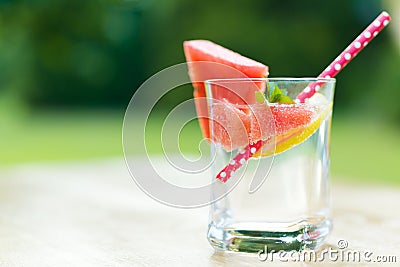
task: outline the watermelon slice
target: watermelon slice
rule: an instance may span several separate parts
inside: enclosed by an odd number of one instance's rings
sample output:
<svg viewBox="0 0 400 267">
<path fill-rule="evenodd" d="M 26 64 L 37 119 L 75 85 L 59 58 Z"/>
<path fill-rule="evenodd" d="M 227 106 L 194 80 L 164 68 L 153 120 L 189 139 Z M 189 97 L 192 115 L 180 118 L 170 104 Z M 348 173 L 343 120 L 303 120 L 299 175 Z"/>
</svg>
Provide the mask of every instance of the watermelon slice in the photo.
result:
<svg viewBox="0 0 400 267">
<path fill-rule="evenodd" d="M 189 73 L 194 89 L 194 97 L 199 123 L 205 138 L 210 139 L 209 117 L 207 105 L 205 87 L 203 81 L 210 79 L 237 78 L 264 78 L 268 76 L 268 67 L 260 63 L 248 58 L 207 40 L 193 40 L 184 42 L 184 50 L 189 69 Z M 218 99 L 226 99 L 232 103 L 237 103 L 237 98 L 226 90 L 221 92 L 223 95 Z M 248 92 L 251 97 L 255 94 L 252 92 Z M 264 87 L 260 87 L 259 90 L 262 91 Z"/>
<path fill-rule="evenodd" d="M 239 105 L 226 102 L 219 102 L 212 105 L 213 116 L 212 119 L 212 125 L 214 132 L 213 137 L 213 141 L 220 144 L 228 152 L 232 150 L 239 149 L 262 140 L 272 140 L 275 138 L 277 149 L 280 150 L 280 145 L 286 142 L 290 139 L 292 140 L 305 131 L 312 121 L 320 115 L 319 109 L 306 105 L 296 105 L 274 104 L 267 105 L 263 103 L 248 105 Z"/>
</svg>

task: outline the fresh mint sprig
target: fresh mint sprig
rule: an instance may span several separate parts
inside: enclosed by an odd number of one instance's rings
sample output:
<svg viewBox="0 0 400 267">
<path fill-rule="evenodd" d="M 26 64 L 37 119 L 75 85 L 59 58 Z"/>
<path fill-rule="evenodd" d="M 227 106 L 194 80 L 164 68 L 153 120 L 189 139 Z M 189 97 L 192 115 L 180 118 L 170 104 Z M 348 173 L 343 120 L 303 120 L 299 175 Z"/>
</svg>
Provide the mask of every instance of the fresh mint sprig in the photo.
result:
<svg viewBox="0 0 400 267">
<path fill-rule="evenodd" d="M 263 93 L 259 91 L 256 91 L 255 94 L 255 98 L 258 104 L 259 103 L 265 103 L 265 98 Z"/>
<path fill-rule="evenodd" d="M 290 104 L 294 104 L 295 102 L 287 95 L 288 93 L 286 89 L 280 89 L 277 85 L 273 84 L 272 86 L 268 85 L 267 90 L 267 99 L 269 103 Z M 256 101 L 259 103 L 265 103 L 265 97 L 263 93 L 259 91 L 256 91 L 255 94 Z"/>
<path fill-rule="evenodd" d="M 289 104 L 294 104 L 294 101 L 286 94 L 288 94 L 287 90 L 283 89 L 280 89 L 276 84 L 272 84 L 272 86 L 268 85 L 267 89 L 268 91 L 268 95 L 267 93 L 268 99 L 268 100 L 270 103 Z"/>
</svg>

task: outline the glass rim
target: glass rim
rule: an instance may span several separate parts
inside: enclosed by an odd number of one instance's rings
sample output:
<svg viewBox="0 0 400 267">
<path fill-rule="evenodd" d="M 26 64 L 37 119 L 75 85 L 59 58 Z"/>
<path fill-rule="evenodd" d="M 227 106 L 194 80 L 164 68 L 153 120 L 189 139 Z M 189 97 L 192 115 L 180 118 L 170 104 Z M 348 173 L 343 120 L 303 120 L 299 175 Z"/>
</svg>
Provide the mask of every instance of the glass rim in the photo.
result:
<svg viewBox="0 0 400 267">
<path fill-rule="evenodd" d="M 311 83 L 316 82 L 335 82 L 336 80 L 335 78 L 313 77 L 273 77 L 271 78 L 267 77 L 265 78 L 226 78 L 208 79 L 203 82 L 206 83 L 215 83 L 220 82 L 218 83 L 229 82 L 264 82 L 262 81 L 271 82 L 307 82 Z"/>
</svg>

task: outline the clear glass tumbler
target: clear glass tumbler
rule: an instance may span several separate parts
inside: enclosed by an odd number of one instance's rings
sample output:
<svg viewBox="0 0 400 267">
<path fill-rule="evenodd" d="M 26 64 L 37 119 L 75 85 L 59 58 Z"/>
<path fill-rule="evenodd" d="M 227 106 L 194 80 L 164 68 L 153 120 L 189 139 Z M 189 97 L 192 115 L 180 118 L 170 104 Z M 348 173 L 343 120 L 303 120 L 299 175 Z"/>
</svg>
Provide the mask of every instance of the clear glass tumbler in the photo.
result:
<svg viewBox="0 0 400 267">
<path fill-rule="evenodd" d="M 211 204 L 208 237 L 209 242 L 216 250 L 240 252 L 249 252 L 290 250 L 314 249 L 322 245 L 331 230 L 330 208 L 331 204 L 329 185 L 329 154 L 330 132 L 335 79 L 315 78 L 270 78 L 266 79 L 229 79 L 209 80 L 205 82 L 210 118 L 213 164 L 212 169 L 213 181 L 218 176 L 228 180 L 217 184 L 219 194 L 222 186 L 225 195 Z M 261 140 L 263 145 L 248 159 L 241 159 L 238 164 L 238 155 L 250 153 L 249 146 Z M 301 103 L 296 98 L 301 92 L 308 91 L 316 89 L 316 93 Z M 230 165 L 235 166 L 234 170 L 225 167 Z"/>
</svg>

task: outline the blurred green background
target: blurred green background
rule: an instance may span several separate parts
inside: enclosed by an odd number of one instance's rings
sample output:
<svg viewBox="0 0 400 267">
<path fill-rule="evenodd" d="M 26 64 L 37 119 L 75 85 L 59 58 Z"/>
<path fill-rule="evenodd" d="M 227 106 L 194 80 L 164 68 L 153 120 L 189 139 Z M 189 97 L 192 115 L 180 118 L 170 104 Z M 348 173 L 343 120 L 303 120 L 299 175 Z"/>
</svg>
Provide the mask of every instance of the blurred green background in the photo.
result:
<svg viewBox="0 0 400 267">
<path fill-rule="evenodd" d="M 357 182 L 400 184 L 400 106 L 397 102 L 400 96 L 400 0 L 303 0 L 274 1 L 270 0 L 237 1 L 139 0 L 61 0 L 57 1 L 43 0 L 18 1 L 0 0 L 0 7 L 0 150 L 0 167 L 29 162 L 44 162 L 58 160 L 75 160 L 122 156 L 121 133 L 124 111 L 135 90 L 149 77 L 164 68 L 184 61 L 182 42 L 189 39 L 209 39 L 270 66 L 270 76 L 316 76 L 384 9 L 391 13 L 393 22 L 338 76 L 332 138 L 332 172 L 335 177 Z M 186 87 L 167 97 L 159 107 L 160 118 L 155 117 L 149 126 L 155 130 L 149 133 L 155 141 L 150 145 L 153 152 L 161 152 L 159 126 L 162 121 L 161 110 L 192 96 L 192 88 Z M 196 152 L 197 145 L 193 146 L 193 138 L 201 139 L 198 125 L 192 122 L 185 131 L 188 138 L 180 138 L 184 151 Z"/>
</svg>

